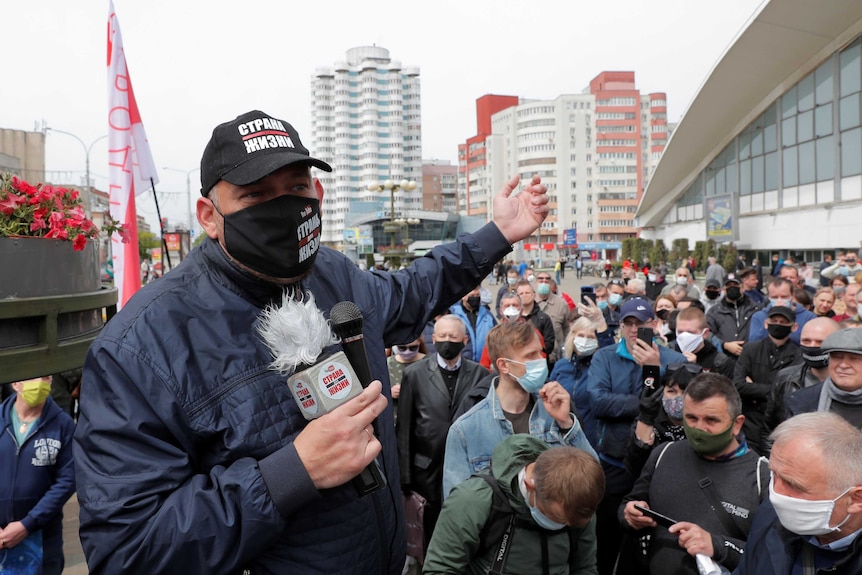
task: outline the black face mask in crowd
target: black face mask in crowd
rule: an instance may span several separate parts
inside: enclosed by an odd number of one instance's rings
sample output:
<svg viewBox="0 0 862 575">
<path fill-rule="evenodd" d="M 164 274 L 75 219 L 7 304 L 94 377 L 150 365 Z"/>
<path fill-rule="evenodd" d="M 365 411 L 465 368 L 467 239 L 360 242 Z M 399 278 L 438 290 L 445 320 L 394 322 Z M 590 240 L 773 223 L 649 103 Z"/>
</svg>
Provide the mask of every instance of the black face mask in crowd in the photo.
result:
<svg viewBox="0 0 862 575">
<path fill-rule="evenodd" d="M 800 346 L 800 348 L 804 362 L 809 368 L 816 369 L 827 367 L 829 362 L 829 354 L 822 351 L 820 347 Z"/>
<path fill-rule="evenodd" d="M 225 249 L 232 258 L 251 269 L 274 278 L 284 279 L 301 277 L 312 268 L 319 249 L 321 226 L 318 199 L 287 195 L 276 198 L 223 216 Z"/>
<path fill-rule="evenodd" d="M 444 360 L 448 360 L 450 361 L 456 358 L 462 351 L 465 345 L 463 341 L 456 342 L 450 341 L 439 341 L 434 343 L 434 346 L 437 352 Z"/>
<path fill-rule="evenodd" d="M 468 305 L 472 311 L 477 311 L 481 304 L 481 300 L 480 296 L 471 296 L 466 299 L 467 306 Z"/>
<path fill-rule="evenodd" d="M 778 340 L 782 340 L 786 338 L 790 335 L 792 331 L 792 325 L 771 324 L 767 324 L 767 330 L 770 336 Z"/>
<path fill-rule="evenodd" d="M 714 300 L 718 298 L 721 294 L 722 293 L 718 290 L 705 290 L 705 294 L 708 299 L 710 300 Z"/>
<path fill-rule="evenodd" d="M 733 286 L 726 288 L 726 296 L 728 300 L 735 301 L 741 298 L 741 291 L 740 287 Z"/>
</svg>

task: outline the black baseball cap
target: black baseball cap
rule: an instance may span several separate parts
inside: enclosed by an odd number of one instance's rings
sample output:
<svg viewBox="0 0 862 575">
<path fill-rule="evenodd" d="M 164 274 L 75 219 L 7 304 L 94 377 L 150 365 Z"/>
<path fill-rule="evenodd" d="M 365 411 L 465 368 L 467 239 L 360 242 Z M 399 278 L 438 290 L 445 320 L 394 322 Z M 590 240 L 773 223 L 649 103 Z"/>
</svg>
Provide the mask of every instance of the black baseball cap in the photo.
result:
<svg viewBox="0 0 862 575">
<path fill-rule="evenodd" d="M 783 317 L 788 321 L 795 322 L 795 315 L 793 311 L 790 307 L 784 306 L 773 306 L 768 309 L 767 317 L 771 317 L 779 315 Z"/>
<path fill-rule="evenodd" d="M 215 128 L 202 156 L 201 165 L 201 195 L 206 196 L 215 184 L 222 179 L 236 185 L 246 185 L 264 178 L 282 167 L 301 162 L 328 172 L 332 171 L 331 166 L 324 161 L 311 157 L 308 149 L 302 145 L 298 133 L 292 125 L 285 121 L 274 118 L 263 112 L 256 110 L 241 115 L 231 121 L 221 124 Z"/>
</svg>

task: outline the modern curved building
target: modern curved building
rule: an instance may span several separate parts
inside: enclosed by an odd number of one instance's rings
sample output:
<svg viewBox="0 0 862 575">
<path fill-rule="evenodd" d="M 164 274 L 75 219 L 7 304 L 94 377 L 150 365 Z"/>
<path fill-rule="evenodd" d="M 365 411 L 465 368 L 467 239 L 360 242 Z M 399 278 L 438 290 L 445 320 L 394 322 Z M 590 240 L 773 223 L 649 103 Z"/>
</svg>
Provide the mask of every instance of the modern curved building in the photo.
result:
<svg viewBox="0 0 862 575">
<path fill-rule="evenodd" d="M 862 12 L 862 0 L 772 0 L 762 4 L 711 71 L 671 137 L 639 205 L 635 221 L 645 239 L 663 239 L 667 246 L 676 238 L 688 238 L 691 246 L 699 240 L 733 241 L 740 248 L 764 258 L 773 253 L 792 255 L 817 262 L 824 251 L 857 247 L 862 239 Z"/>
</svg>

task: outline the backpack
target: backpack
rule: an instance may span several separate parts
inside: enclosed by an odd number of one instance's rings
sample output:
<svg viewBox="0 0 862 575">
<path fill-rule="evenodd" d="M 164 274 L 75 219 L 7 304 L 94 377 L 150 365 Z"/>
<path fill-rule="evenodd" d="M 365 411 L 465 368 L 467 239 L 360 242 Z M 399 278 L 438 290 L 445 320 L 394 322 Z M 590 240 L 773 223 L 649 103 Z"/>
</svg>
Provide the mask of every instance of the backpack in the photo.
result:
<svg viewBox="0 0 862 575">
<path fill-rule="evenodd" d="M 489 575 L 501 575 L 510 542 L 509 537 L 513 535 L 516 529 L 524 529 L 538 532 L 542 539 L 542 563 L 543 573 L 548 574 L 547 537 L 567 532 L 569 536 L 569 569 L 573 574 L 576 564 L 575 549 L 582 529 L 570 527 L 554 531 L 544 529 L 531 520 L 517 517 L 508 500 L 499 485 L 497 479 L 492 476 L 489 468 L 488 472 L 472 475 L 484 480 L 492 491 L 492 502 L 490 512 L 480 532 L 479 539 L 478 556 L 482 556 L 493 548 L 500 549 L 492 561 Z"/>
</svg>

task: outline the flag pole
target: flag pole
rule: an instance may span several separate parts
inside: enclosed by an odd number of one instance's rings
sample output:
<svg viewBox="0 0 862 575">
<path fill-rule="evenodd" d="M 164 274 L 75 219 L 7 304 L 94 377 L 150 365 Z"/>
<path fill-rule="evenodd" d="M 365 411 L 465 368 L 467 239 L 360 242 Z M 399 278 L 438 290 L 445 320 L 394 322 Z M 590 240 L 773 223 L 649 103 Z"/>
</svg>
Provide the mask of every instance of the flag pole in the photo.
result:
<svg viewBox="0 0 862 575">
<path fill-rule="evenodd" d="M 159 205 L 153 178 L 150 178 L 151 186 L 159 223 L 162 247 L 162 276 L 166 273 L 165 262 L 165 257 L 167 257 L 168 265 L 172 270 L 171 260 L 167 249 L 167 245 L 165 237 L 165 229 L 163 221 L 161 217 Z"/>
</svg>

